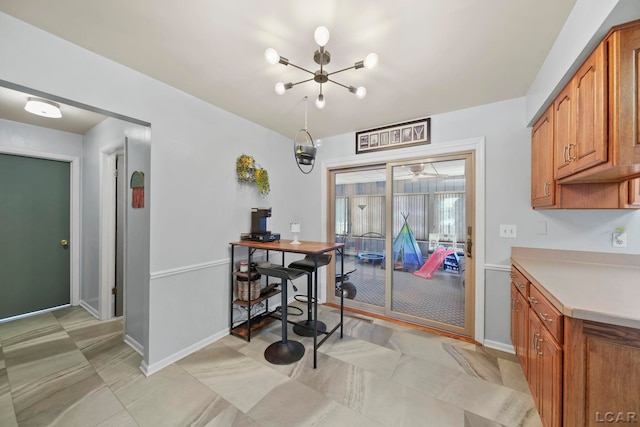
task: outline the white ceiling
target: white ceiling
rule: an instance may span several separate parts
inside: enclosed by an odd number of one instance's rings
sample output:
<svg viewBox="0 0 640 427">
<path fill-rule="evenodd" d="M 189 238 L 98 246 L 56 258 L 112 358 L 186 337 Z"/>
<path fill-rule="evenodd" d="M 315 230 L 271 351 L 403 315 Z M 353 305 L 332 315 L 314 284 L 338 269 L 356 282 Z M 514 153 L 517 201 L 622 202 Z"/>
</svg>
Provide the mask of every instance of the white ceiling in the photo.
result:
<svg viewBox="0 0 640 427">
<path fill-rule="evenodd" d="M 236 1 L 168 0 L 56 0 L 0 0 L 0 10 L 15 17 L 291 138 L 304 126 L 304 95 L 309 97 L 308 129 L 315 139 L 400 122 L 468 107 L 524 96 L 545 58 L 576 0 L 403 0 L 389 1 L 345 0 L 315 1 L 304 0 Z M 270 65 L 264 59 L 265 48 L 272 47 L 295 64 L 315 72 L 313 31 L 319 25 L 326 25 L 332 35 L 326 47 L 333 57 L 326 69 L 330 72 L 351 66 L 370 52 L 376 52 L 381 59 L 377 68 L 346 71 L 335 76 L 336 80 L 348 86 L 366 86 L 368 96 L 361 101 L 343 88 L 331 83 L 324 84 L 327 107 L 318 111 L 312 104 L 318 92 L 318 84 L 313 82 L 297 85 L 280 97 L 274 93 L 276 81 L 296 82 L 310 77 L 292 66 Z"/>
</svg>

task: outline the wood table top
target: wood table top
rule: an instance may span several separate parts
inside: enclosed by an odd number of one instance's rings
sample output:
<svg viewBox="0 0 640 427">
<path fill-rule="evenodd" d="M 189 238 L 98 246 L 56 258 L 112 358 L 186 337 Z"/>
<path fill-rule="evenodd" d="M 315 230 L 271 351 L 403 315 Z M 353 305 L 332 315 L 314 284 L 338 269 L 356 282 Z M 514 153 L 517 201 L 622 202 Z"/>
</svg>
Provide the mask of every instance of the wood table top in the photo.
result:
<svg viewBox="0 0 640 427">
<path fill-rule="evenodd" d="M 271 242 L 262 242 L 256 241 L 244 240 L 229 243 L 234 246 L 242 246 L 260 249 L 287 252 L 306 254 L 320 254 L 338 249 L 343 248 L 345 243 L 306 241 L 300 241 L 300 244 L 292 244 L 293 240 L 282 240 Z"/>
</svg>

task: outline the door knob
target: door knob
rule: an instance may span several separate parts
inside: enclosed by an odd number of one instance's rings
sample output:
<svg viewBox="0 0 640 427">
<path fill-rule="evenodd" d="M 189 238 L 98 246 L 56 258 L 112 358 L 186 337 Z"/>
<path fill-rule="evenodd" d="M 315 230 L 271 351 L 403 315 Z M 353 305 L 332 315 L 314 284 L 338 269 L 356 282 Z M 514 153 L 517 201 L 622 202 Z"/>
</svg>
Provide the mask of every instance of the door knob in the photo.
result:
<svg viewBox="0 0 640 427">
<path fill-rule="evenodd" d="M 60 241 L 60 245 L 64 247 L 65 248 L 67 248 L 69 244 L 68 241 L 63 239 L 63 240 Z"/>
</svg>

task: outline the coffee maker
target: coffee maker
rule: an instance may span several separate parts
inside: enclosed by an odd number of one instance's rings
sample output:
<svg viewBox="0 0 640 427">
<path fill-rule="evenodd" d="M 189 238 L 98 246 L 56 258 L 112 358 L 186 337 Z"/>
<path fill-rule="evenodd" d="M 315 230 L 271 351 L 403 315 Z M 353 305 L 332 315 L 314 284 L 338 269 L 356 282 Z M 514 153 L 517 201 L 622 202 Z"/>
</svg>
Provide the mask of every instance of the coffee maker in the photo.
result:
<svg viewBox="0 0 640 427">
<path fill-rule="evenodd" d="M 272 208 L 252 208 L 251 215 L 251 232 L 247 234 L 243 234 L 242 239 L 247 240 L 266 242 L 276 241 L 280 241 L 280 233 L 273 233 L 267 229 L 267 218 L 272 216 L 271 215 Z"/>
</svg>

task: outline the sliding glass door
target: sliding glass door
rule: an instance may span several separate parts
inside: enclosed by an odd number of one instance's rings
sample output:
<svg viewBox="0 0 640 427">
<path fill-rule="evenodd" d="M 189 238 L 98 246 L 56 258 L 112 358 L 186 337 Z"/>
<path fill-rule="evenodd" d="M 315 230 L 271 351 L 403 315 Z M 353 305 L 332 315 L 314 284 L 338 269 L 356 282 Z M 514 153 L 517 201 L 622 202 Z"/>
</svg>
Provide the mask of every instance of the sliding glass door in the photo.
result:
<svg viewBox="0 0 640 427">
<path fill-rule="evenodd" d="M 334 182 L 333 212 L 335 212 L 334 231 L 336 241 L 345 243 L 344 256 L 345 273 L 349 278 L 345 281 L 352 284 L 345 293 L 349 304 L 353 307 L 384 314 L 386 295 L 386 286 L 384 266 L 385 259 L 386 203 L 386 166 L 375 166 L 366 168 L 352 168 L 333 174 Z"/>
<path fill-rule="evenodd" d="M 470 337 L 473 330 L 473 260 L 470 251 L 474 226 L 472 215 L 474 198 L 469 178 L 473 167 L 473 154 L 463 153 L 445 157 L 414 159 L 355 169 L 351 168 L 332 170 L 330 176 L 332 194 L 330 212 L 335 212 L 332 221 L 336 240 L 345 242 L 345 270 L 353 287 L 346 306 Z"/>
</svg>

